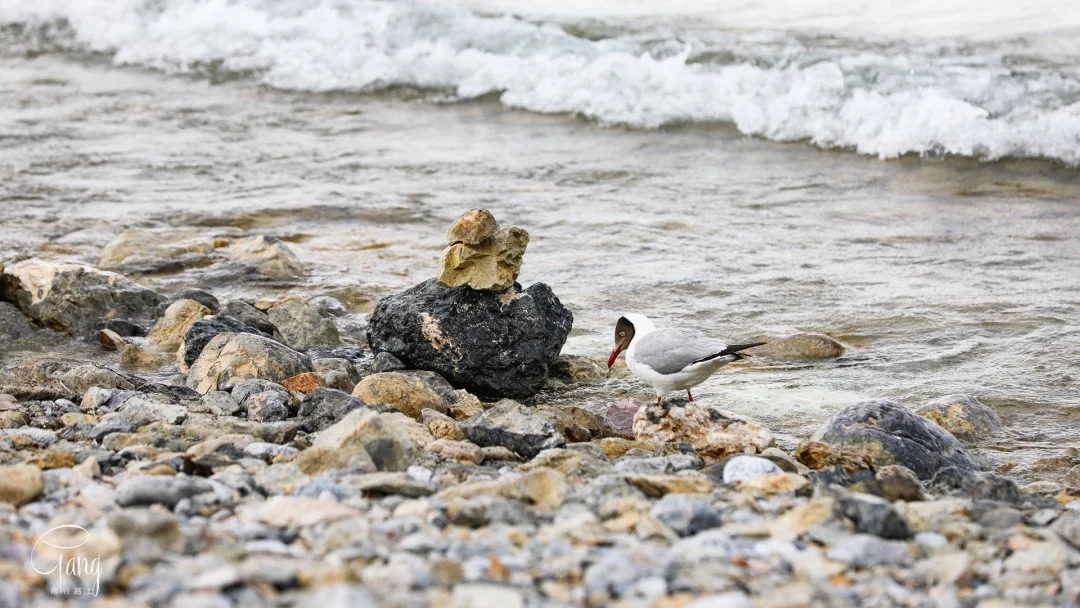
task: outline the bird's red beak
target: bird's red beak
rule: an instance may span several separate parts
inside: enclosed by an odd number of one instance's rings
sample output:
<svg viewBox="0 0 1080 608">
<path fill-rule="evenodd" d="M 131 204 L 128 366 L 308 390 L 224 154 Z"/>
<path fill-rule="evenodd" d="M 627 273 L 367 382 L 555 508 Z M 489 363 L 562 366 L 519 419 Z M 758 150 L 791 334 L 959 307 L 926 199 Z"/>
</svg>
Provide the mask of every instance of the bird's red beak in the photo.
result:
<svg viewBox="0 0 1080 608">
<path fill-rule="evenodd" d="M 609 356 L 608 364 L 609 370 L 613 366 L 616 360 L 622 349 L 618 344 L 612 351 Z"/>
</svg>

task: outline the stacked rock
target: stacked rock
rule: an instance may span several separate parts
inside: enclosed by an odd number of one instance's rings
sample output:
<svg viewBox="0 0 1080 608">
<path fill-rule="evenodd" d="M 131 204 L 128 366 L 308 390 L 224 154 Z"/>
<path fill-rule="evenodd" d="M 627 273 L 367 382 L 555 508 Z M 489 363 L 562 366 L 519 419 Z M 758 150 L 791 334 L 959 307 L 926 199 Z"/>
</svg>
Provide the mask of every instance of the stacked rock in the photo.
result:
<svg viewBox="0 0 1080 608">
<path fill-rule="evenodd" d="M 529 241 L 528 232 L 522 228 L 516 227 L 501 230 L 493 215 L 486 209 L 469 210 L 452 224 L 447 234 L 449 246 L 444 253 L 442 271 L 439 277 L 440 284 L 449 287 L 467 286 L 476 289 L 502 292 L 514 286 L 521 267 L 524 253 Z"/>
<path fill-rule="evenodd" d="M 485 399 L 532 397 L 543 387 L 571 328 L 573 317 L 547 286 L 539 282 L 524 290 L 516 282 L 529 236 L 523 228 L 500 229 L 491 213 L 481 208 L 464 213 L 450 228 L 440 276 L 379 301 L 372 315 L 368 331 L 368 341 L 375 353 L 389 353 L 409 367 L 438 372 L 456 388 L 463 388 Z"/>
</svg>

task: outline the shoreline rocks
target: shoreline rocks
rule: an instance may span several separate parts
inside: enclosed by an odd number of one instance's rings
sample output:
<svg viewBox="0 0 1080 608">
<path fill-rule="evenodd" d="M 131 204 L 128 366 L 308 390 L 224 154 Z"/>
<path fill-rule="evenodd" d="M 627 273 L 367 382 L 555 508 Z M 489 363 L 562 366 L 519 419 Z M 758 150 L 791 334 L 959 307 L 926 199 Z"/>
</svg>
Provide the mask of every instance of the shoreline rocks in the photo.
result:
<svg viewBox="0 0 1080 608">
<path fill-rule="evenodd" d="M 260 379 L 280 383 L 292 376 L 311 371 L 311 361 L 307 356 L 270 339 L 252 333 L 224 333 L 216 336 L 208 343 L 188 371 L 186 386 L 202 394 L 218 390 L 229 390 L 245 380 Z"/>
</svg>

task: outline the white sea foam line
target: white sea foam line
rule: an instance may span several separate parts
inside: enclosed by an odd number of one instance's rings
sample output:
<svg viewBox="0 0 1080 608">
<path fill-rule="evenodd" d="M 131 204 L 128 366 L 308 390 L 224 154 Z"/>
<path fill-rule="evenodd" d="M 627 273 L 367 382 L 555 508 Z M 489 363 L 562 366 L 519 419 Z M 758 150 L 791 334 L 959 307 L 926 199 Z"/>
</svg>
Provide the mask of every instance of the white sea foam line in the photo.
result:
<svg viewBox="0 0 1080 608">
<path fill-rule="evenodd" d="M 162 11 L 140 0 L 45 0 L 35 3 L 0 0 L 0 20 L 29 22 L 66 18 L 84 47 L 115 53 L 114 61 L 185 73 L 195 65 L 219 61 L 227 71 L 257 71 L 264 82 L 278 88 L 306 90 L 368 90 L 398 85 L 452 89 L 465 99 L 498 91 L 504 104 L 537 112 L 581 114 L 605 123 L 650 127 L 685 121 L 731 121 L 744 133 L 781 141 L 806 140 L 823 147 L 843 147 L 884 158 L 933 151 L 993 158 L 1012 155 L 1056 158 L 1075 165 L 1080 161 L 1080 103 L 1064 104 L 1080 87 L 1076 81 L 1048 72 L 1015 77 L 994 55 L 942 58 L 932 53 L 886 57 L 856 49 L 810 65 L 781 61 L 773 68 L 740 63 L 721 66 L 688 63 L 689 51 L 658 58 L 631 40 L 590 41 L 569 36 L 560 27 L 527 23 L 508 18 L 483 18 L 462 10 L 423 4 L 322 0 L 171 0 Z M 858 75 L 868 69 L 873 78 L 869 83 Z"/>
</svg>

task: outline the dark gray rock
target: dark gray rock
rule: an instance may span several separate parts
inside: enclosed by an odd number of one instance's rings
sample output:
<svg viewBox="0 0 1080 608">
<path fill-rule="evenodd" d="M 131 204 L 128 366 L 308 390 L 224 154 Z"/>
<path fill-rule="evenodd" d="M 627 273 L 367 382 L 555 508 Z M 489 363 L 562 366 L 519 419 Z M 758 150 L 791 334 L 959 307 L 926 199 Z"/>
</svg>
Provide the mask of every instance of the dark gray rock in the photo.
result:
<svg viewBox="0 0 1080 608">
<path fill-rule="evenodd" d="M 268 335 L 273 335 L 276 331 L 276 329 L 270 320 L 268 314 L 241 300 L 233 300 L 228 302 L 222 311 L 221 315 L 233 318 Z"/>
<path fill-rule="evenodd" d="M 175 476 L 148 476 L 136 477 L 125 481 L 117 488 L 115 500 L 120 507 L 137 506 L 145 506 L 153 504 L 161 504 L 172 509 L 182 498 L 189 498 L 201 493 L 213 491 L 210 483 L 203 479 L 180 474 Z"/>
<path fill-rule="evenodd" d="M 223 391 L 212 391 L 201 397 L 200 403 L 206 410 L 215 415 L 233 416 L 244 410 L 239 403 L 229 392 Z"/>
<path fill-rule="evenodd" d="M 695 496 L 683 494 L 668 494 L 662 498 L 652 507 L 650 514 L 673 530 L 681 536 L 690 536 L 704 530 L 721 526 L 723 522 L 720 512 L 708 501 Z"/>
<path fill-rule="evenodd" d="M 114 332 L 122 337 L 141 337 L 146 336 L 148 332 L 146 327 L 125 319 L 103 318 L 99 318 L 94 332 L 92 332 L 91 337 L 102 330 L 108 330 Z"/>
<path fill-rule="evenodd" d="M 133 432 L 137 429 L 136 425 L 122 418 L 112 418 L 112 419 L 102 422 L 92 428 L 89 434 L 89 438 L 93 440 L 101 440 L 107 435 L 118 432 L 123 433 L 129 433 Z"/>
<path fill-rule="evenodd" d="M 400 360 L 389 352 L 379 352 L 374 358 L 372 369 L 377 373 L 406 370 L 407 366 Z"/>
<path fill-rule="evenodd" d="M 340 344 L 340 336 L 333 319 L 321 315 L 315 307 L 305 302 L 294 300 L 287 300 L 277 304 L 270 309 L 267 314 L 287 345 L 299 351 L 307 351 L 318 348 L 332 347 Z"/>
<path fill-rule="evenodd" d="M 957 439 L 947 431 L 931 421 L 915 414 L 893 401 L 876 399 L 848 406 L 833 416 L 812 439 L 834 445 L 845 445 L 860 448 L 871 456 L 875 466 L 898 464 L 913 470 L 921 479 L 930 479 L 940 469 L 951 466 L 962 472 L 976 473 L 978 466 Z"/>
<path fill-rule="evenodd" d="M 853 522 L 858 532 L 894 540 L 904 540 L 912 537 L 912 532 L 907 522 L 888 501 L 878 497 L 864 494 L 847 494 L 839 497 L 836 502 L 836 510 L 838 515 L 845 517 Z"/>
<path fill-rule="evenodd" d="M 837 544 L 827 552 L 827 557 L 832 560 L 846 563 L 856 568 L 864 569 L 880 565 L 902 565 L 909 562 L 911 557 L 906 543 L 898 541 L 885 540 L 876 536 L 865 534 L 858 534 Z"/>
<path fill-rule="evenodd" d="M 383 412 L 395 412 L 395 408 L 383 405 L 368 406 L 358 399 L 344 392 L 328 388 L 318 388 L 304 395 L 297 416 L 304 430 L 308 432 L 314 432 L 322 430 L 338 421 L 351 411 L 357 409 L 365 408 Z"/>
<path fill-rule="evenodd" d="M 539 282 L 524 290 L 515 285 L 514 291 L 502 294 L 463 287 L 449 288 L 441 286 L 436 279 L 430 279 L 405 291 L 380 300 L 372 315 L 368 331 L 368 341 L 374 351 L 390 353 L 412 368 L 435 371 L 442 375 L 453 385 L 486 399 L 532 397 L 544 386 L 551 365 L 555 363 L 572 325 L 573 317 L 547 286 Z"/>
<path fill-rule="evenodd" d="M 1016 505 L 1022 504 L 1024 500 L 1024 494 L 1015 482 L 1005 477 L 989 473 L 976 475 L 966 481 L 965 487 L 970 493 L 973 500 L 987 500 Z"/>
<path fill-rule="evenodd" d="M 567 439 L 559 430 L 558 421 L 547 412 L 538 411 L 513 401 L 503 400 L 491 408 L 478 415 L 461 422 L 459 426 L 467 439 L 482 447 L 493 446 L 503 446 L 529 459 L 546 449 L 566 446 Z"/>
<path fill-rule="evenodd" d="M 17 307 L 10 303 L 6 302 L 0 302 L 0 348 L 5 348 L 14 341 L 34 333 L 37 329 L 30 321 L 30 319 L 21 313 Z"/>
<path fill-rule="evenodd" d="M 324 379 L 328 387 L 350 393 L 360 381 L 361 378 L 353 362 L 343 358 L 322 358 L 312 360 L 313 371 Z"/>
<path fill-rule="evenodd" d="M 269 422 L 287 420 L 293 400 L 292 394 L 282 385 L 262 379 L 250 379 L 237 384 L 232 390 L 232 396 L 246 413 L 249 420 L 261 422 Z"/>
<path fill-rule="evenodd" d="M 181 300 L 186 299 L 195 301 L 201 304 L 210 310 L 214 314 L 218 314 L 221 309 L 220 303 L 215 296 L 205 290 L 194 288 L 189 288 L 180 293 L 174 300 Z"/>
<path fill-rule="evenodd" d="M 942 397 L 929 402 L 917 409 L 916 413 L 933 421 L 962 441 L 974 441 L 988 438 L 1003 431 L 1003 423 L 994 409 L 983 404 L 970 395 L 956 394 Z"/>
<path fill-rule="evenodd" d="M 5 269 L 2 282 L 3 296 L 17 305 L 24 314 L 46 327 L 78 337 L 86 337 L 96 333 L 99 318 L 125 319 L 144 326 L 152 325 L 158 305 L 164 301 L 163 296 L 120 275 L 77 264 L 60 264 L 35 260 L 28 260 Z"/>
<path fill-rule="evenodd" d="M 197 319 L 184 338 L 181 348 L 182 357 L 187 366 L 192 366 L 207 344 L 216 336 L 223 333 L 249 333 L 273 339 L 270 335 L 246 324 L 232 317 L 223 315 L 216 315 Z"/>
</svg>

